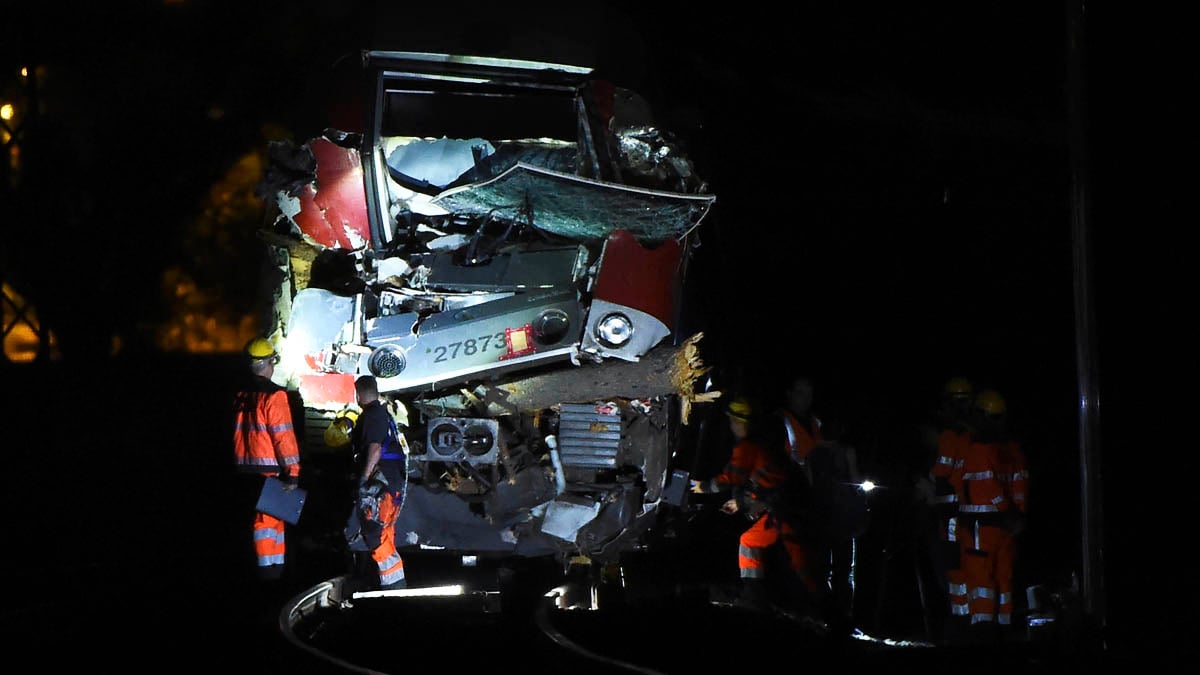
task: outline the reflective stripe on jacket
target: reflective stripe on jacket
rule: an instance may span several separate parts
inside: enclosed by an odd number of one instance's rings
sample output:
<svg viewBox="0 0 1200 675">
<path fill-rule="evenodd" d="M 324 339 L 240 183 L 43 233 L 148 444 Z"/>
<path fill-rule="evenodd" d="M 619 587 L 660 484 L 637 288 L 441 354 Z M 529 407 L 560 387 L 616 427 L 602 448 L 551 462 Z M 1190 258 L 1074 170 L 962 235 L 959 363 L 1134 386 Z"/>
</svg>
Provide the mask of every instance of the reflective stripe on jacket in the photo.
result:
<svg viewBox="0 0 1200 675">
<path fill-rule="evenodd" d="M 298 444 L 293 425 L 290 407 L 286 391 L 280 388 L 263 386 L 259 390 L 241 391 L 235 397 L 234 449 L 235 463 L 239 470 L 270 475 L 283 474 L 298 478 L 300 471 L 300 460 Z"/>
<path fill-rule="evenodd" d="M 1008 441 L 1001 446 L 1001 463 L 1004 468 L 1003 480 L 1007 483 L 1010 497 L 1013 507 L 1022 513 L 1026 512 L 1026 502 L 1029 474 L 1025 456 L 1018 442 L 1014 441 Z"/>
<path fill-rule="evenodd" d="M 961 514 L 984 524 L 998 524 L 1000 515 L 1013 506 L 1009 497 L 1007 476 L 1011 473 L 1004 462 L 1000 443 L 990 442 L 972 442 L 963 458 L 961 477 L 962 493 L 959 508 Z"/>
</svg>

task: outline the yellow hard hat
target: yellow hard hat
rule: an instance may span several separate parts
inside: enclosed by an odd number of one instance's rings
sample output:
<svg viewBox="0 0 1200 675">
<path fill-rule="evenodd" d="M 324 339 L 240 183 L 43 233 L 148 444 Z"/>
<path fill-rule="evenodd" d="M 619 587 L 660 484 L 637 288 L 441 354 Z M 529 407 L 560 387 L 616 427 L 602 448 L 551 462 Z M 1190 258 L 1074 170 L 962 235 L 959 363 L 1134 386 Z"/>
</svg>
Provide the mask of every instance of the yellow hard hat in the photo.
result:
<svg viewBox="0 0 1200 675">
<path fill-rule="evenodd" d="M 750 402 L 744 397 L 737 397 L 729 403 L 726 412 L 727 415 L 737 420 L 744 422 L 749 420 L 753 412 Z"/>
<path fill-rule="evenodd" d="M 245 355 L 253 360 L 273 358 L 277 356 L 275 349 L 270 341 L 261 337 L 253 339 L 247 343 L 244 349 Z"/>
<path fill-rule="evenodd" d="M 1004 399 L 997 391 L 990 389 L 985 389 L 978 394 L 974 401 L 975 407 L 988 415 L 996 416 L 1006 412 L 1006 405 Z"/>
<path fill-rule="evenodd" d="M 344 447 L 350 444 L 352 431 L 357 418 L 357 413 L 349 410 L 338 415 L 324 432 L 324 440 L 327 445 L 334 448 Z"/>
</svg>

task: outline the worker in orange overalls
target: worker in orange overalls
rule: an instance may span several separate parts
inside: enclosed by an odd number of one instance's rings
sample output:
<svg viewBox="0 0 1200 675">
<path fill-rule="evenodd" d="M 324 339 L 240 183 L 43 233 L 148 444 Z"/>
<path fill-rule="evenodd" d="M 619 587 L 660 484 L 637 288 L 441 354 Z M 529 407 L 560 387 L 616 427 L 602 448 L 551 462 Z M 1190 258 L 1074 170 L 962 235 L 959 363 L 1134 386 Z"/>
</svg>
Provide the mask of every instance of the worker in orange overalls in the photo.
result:
<svg viewBox="0 0 1200 675">
<path fill-rule="evenodd" d="M 804 549 L 798 533 L 790 521 L 786 460 L 772 455 L 767 444 L 751 435 L 751 405 L 747 399 L 739 397 L 731 402 L 726 411 L 735 442 L 730 459 L 720 474 L 708 480 L 691 480 L 691 492 L 698 494 L 714 493 L 730 489 L 732 496 L 720 508 L 728 514 L 743 513 L 753 524 L 740 535 L 738 555 L 739 576 L 741 583 L 741 603 L 751 607 L 761 608 L 767 604 L 766 578 L 768 550 L 777 543 L 781 543 L 786 551 L 791 569 L 806 592 L 812 596 L 818 594 L 818 587 L 808 570 Z"/>
<path fill-rule="evenodd" d="M 352 550 L 368 551 L 377 571 L 379 587 L 383 590 L 399 590 L 407 587 L 403 560 L 395 544 L 395 524 L 404 495 L 407 475 L 407 441 L 399 431 L 394 418 L 380 395 L 375 376 L 363 375 L 355 380 L 357 402 L 362 410 L 353 426 L 352 439 L 359 476 L 358 500 L 347 535 Z"/>
<path fill-rule="evenodd" d="M 970 420 L 974 398 L 973 385 L 966 377 L 957 376 L 949 379 L 944 385 L 936 424 L 935 457 L 929 472 L 933 487 L 933 512 L 936 519 L 938 546 L 934 560 L 942 576 L 943 590 L 952 601 L 948 606 L 949 614 L 944 627 L 950 638 L 963 632 L 969 620 L 967 603 L 963 602 L 966 588 L 961 569 L 961 545 L 958 539 L 959 509 L 959 496 L 962 491 L 962 468 L 965 455 L 972 441 Z"/>
<path fill-rule="evenodd" d="M 957 613 L 967 617 L 974 637 L 986 641 L 998 640 L 1001 630 L 1011 625 L 1014 604 L 1013 587 L 1013 572 L 1016 553 L 1016 537 L 1025 529 L 1025 511 L 1028 474 L 1021 445 L 1008 433 L 1005 401 L 995 390 L 985 389 L 974 398 L 976 417 L 974 438 L 963 457 L 958 530 L 964 593 L 951 595 Z"/>
<path fill-rule="evenodd" d="M 238 471 L 258 478 L 253 485 L 255 497 L 262 490 L 262 477 L 275 476 L 284 482 L 285 489 L 293 489 L 298 485 L 301 467 L 298 441 L 294 429 L 290 405 L 286 390 L 273 382 L 271 378 L 279 358 L 272 343 L 264 338 L 256 338 L 247 343 L 244 352 L 249 364 L 250 376 L 248 383 L 235 395 L 233 444 L 235 464 Z M 279 580 L 282 576 L 286 558 L 285 521 L 256 509 L 253 520 L 253 544 L 259 577 L 268 581 Z"/>
</svg>

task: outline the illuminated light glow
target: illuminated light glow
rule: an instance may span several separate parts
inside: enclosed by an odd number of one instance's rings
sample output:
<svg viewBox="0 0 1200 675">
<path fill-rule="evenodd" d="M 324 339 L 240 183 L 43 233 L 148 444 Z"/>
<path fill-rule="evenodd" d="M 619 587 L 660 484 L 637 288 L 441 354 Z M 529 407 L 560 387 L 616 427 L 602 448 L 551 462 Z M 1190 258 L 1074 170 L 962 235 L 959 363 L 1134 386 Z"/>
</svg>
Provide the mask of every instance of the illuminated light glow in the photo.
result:
<svg viewBox="0 0 1200 675">
<path fill-rule="evenodd" d="M 35 309 L 13 288 L 6 283 L 0 286 L 0 337 L 5 358 L 12 363 L 30 363 L 36 360 L 39 344 L 39 331 L 43 330 Z M 56 335 L 51 331 L 47 335 L 50 351 L 49 356 L 51 360 L 57 360 L 61 358 Z"/>
<path fill-rule="evenodd" d="M 7 121 L 13 119 L 15 113 L 15 109 L 11 103 L 5 103 L 0 106 L 0 119 Z"/>
<path fill-rule="evenodd" d="M 461 596 L 465 593 L 463 585 L 449 585 L 443 586 L 420 588 L 410 588 L 390 590 L 380 590 L 357 592 L 352 595 L 353 599 L 366 598 L 391 597 L 452 597 Z"/>
<path fill-rule="evenodd" d="M 875 489 L 876 485 L 870 480 L 865 480 L 860 485 L 864 492 L 870 492 Z"/>
<path fill-rule="evenodd" d="M 880 644 L 892 647 L 919 648 L 932 648 L 936 646 L 931 643 L 919 641 L 901 640 L 897 640 L 889 638 L 877 638 L 869 635 L 856 628 L 850 636 L 852 639 Z"/>
</svg>

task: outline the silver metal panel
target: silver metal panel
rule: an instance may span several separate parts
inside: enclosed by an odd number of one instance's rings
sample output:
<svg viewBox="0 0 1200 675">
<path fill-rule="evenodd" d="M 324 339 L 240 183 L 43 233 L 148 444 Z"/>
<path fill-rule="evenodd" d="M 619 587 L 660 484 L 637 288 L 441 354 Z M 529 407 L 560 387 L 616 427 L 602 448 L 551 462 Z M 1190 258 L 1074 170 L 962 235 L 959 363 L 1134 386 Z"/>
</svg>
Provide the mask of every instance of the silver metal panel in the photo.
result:
<svg viewBox="0 0 1200 675">
<path fill-rule="evenodd" d="M 635 362 L 643 355 L 671 334 L 670 329 L 654 316 L 633 308 L 608 302 L 603 300 L 596 300 L 591 303 L 587 319 L 588 325 L 582 336 L 581 350 L 588 353 L 593 353 L 605 358 L 614 357 Z M 622 346 L 614 348 L 603 345 L 595 338 L 597 323 L 611 313 L 619 313 L 629 318 L 633 326 L 630 340 Z"/>
<path fill-rule="evenodd" d="M 366 345 L 370 348 L 393 347 L 403 352 L 406 365 L 403 371 L 392 377 L 379 377 L 380 392 L 400 391 L 435 384 L 443 386 L 482 374 L 527 367 L 550 360 L 568 359 L 574 356 L 582 325 L 579 305 L 574 290 L 522 294 L 491 302 L 434 314 L 418 324 L 414 314 L 402 314 L 369 320 L 364 331 Z M 546 310 L 559 310 L 568 317 L 569 330 L 555 344 L 540 344 L 530 331 L 537 317 Z"/>
</svg>

